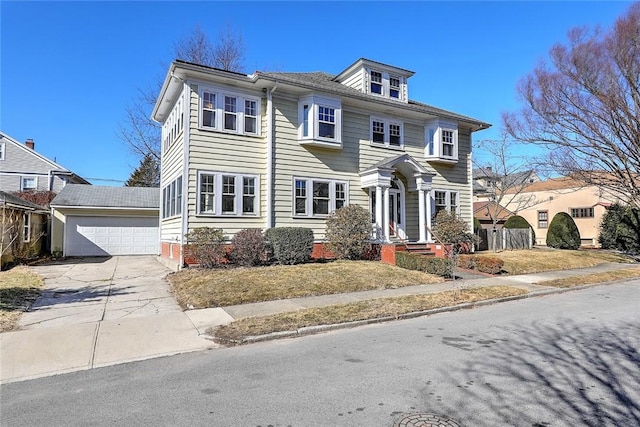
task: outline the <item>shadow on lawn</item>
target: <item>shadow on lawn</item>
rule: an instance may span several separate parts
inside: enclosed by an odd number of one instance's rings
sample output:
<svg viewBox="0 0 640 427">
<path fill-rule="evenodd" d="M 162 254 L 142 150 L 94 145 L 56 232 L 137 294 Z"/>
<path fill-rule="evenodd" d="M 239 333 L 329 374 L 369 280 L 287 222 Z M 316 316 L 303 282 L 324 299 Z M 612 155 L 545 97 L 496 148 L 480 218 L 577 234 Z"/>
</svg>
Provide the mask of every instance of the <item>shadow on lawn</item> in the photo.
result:
<svg viewBox="0 0 640 427">
<path fill-rule="evenodd" d="M 568 319 L 553 326 L 536 325 L 519 329 L 508 339 L 489 340 L 481 348 L 482 356 L 467 363 L 462 370 L 442 373 L 462 390 L 458 401 L 451 403 L 451 413 L 460 411 L 473 414 L 475 425 L 510 425 L 540 427 L 551 425 L 620 426 L 640 425 L 640 340 L 638 323 L 622 323 L 611 329 L 595 324 L 579 325 Z"/>
</svg>

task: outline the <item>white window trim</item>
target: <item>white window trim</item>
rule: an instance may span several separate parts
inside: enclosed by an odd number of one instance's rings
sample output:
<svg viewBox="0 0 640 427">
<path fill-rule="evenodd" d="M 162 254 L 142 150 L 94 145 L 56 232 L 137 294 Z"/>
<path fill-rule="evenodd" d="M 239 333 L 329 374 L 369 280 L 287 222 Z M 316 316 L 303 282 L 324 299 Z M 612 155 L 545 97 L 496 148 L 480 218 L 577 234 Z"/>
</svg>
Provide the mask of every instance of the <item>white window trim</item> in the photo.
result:
<svg viewBox="0 0 640 427">
<path fill-rule="evenodd" d="M 455 194 L 456 196 L 457 205 L 455 211 L 456 216 L 460 216 L 460 193 L 459 191 L 439 189 L 433 189 L 431 195 L 431 199 L 433 203 L 432 208 L 432 214 L 434 219 L 437 214 L 436 196 L 436 192 L 445 193 L 445 205 L 446 210 L 451 211 L 451 194 Z"/>
<path fill-rule="evenodd" d="M 5 160 L 5 156 L 6 144 L 5 142 L 0 142 L 0 161 L 1 161 Z"/>
<path fill-rule="evenodd" d="M 164 220 L 180 217 L 182 213 L 182 201 L 183 197 L 182 176 L 180 176 L 169 182 L 169 183 L 162 187 L 161 198 L 162 196 L 161 205 L 161 219 Z"/>
<path fill-rule="evenodd" d="M 31 213 L 25 213 L 23 217 L 24 224 L 23 225 L 23 242 L 27 243 L 31 241 Z"/>
<path fill-rule="evenodd" d="M 406 101 L 405 96 L 406 78 L 397 74 L 392 73 L 378 69 L 373 68 L 371 69 L 366 69 L 367 78 L 366 87 L 366 93 L 374 96 L 401 101 Z M 371 84 L 373 83 L 372 76 L 372 72 L 380 73 L 382 76 L 382 82 L 380 83 L 382 87 L 382 93 L 379 94 L 371 91 Z M 395 77 L 399 82 L 398 93 L 398 97 L 391 97 L 391 90 L 390 79 Z"/>
<path fill-rule="evenodd" d="M 459 147 L 458 128 L 455 123 L 440 121 L 434 121 L 429 123 L 425 127 L 425 149 L 424 147 L 425 158 L 429 160 L 434 159 L 439 159 L 448 162 L 457 162 L 458 160 Z M 453 154 L 450 156 L 444 154 L 443 131 L 450 131 L 453 135 Z"/>
<path fill-rule="evenodd" d="M 198 104 L 198 129 L 206 131 L 212 131 L 249 136 L 261 136 L 261 98 L 243 93 L 230 91 L 220 88 L 209 86 L 200 86 L 198 92 L 199 101 Z M 215 113 L 215 123 L 213 127 L 203 126 L 203 95 L 205 92 L 215 94 L 215 100 L 214 111 Z M 231 97 L 236 99 L 236 130 L 224 129 L 225 101 L 225 97 Z M 256 132 L 246 132 L 244 124 L 245 108 L 245 100 L 254 101 L 256 104 Z"/>
<path fill-rule="evenodd" d="M 327 98 L 313 95 L 299 99 L 298 106 L 298 138 L 301 143 L 311 143 L 311 142 L 334 147 L 338 146 L 342 147 L 342 107 L 340 99 Z M 319 137 L 319 107 L 333 108 L 335 116 L 335 138 Z M 311 117 L 307 117 L 308 131 L 308 135 L 303 135 L 305 122 L 304 109 L 304 105 L 308 105 L 308 113 Z"/>
<path fill-rule="evenodd" d="M 21 191 L 36 190 L 38 189 L 38 177 L 36 176 L 21 176 L 20 187 L 21 185 Z M 33 179 L 34 181 L 34 187 L 32 188 L 26 188 L 24 185 L 24 180 L 26 179 Z"/>
<path fill-rule="evenodd" d="M 292 208 L 291 210 L 293 218 L 327 218 L 329 214 L 336 210 L 336 184 L 343 184 L 345 187 L 345 197 L 344 206 L 349 205 L 349 183 L 348 181 L 319 178 L 299 177 L 292 177 Z M 329 184 L 329 205 L 327 214 L 313 214 L 313 186 L 314 182 L 327 183 Z M 295 201 L 296 197 L 296 181 L 306 181 L 306 195 L 305 214 L 297 214 Z"/>
<path fill-rule="evenodd" d="M 168 150 L 184 131 L 184 116 L 183 99 L 180 97 L 162 127 L 162 146 L 164 153 Z"/>
<path fill-rule="evenodd" d="M 398 150 L 404 150 L 404 123 L 401 121 L 383 117 L 377 116 L 370 116 L 370 142 L 372 146 L 388 148 Z M 382 122 L 384 125 L 384 129 L 385 141 L 382 143 L 373 141 L 373 121 Z M 390 124 L 399 125 L 400 127 L 400 145 L 397 146 L 390 144 Z"/>
<path fill-rule="evenodd" d="M 260 179 L 259 175 L 247 173 L 226 172 L 202 170 L 198 171 L 197 188 L 196 215 L 203 217 L 260 217 Z M 214 208 L 213 212 L 205 212 L 201 211 L 200 201 L 201 195 L 201 180 L 203 175 L 214 175 Z M 222 202 L 223 176 L 232 176 L 235 178 L 234 187 L 235 197 L 234 212 L 222 212 Z M 243 213 L 243 201 L 244 191 L 243 178 L 251 178 L 255 180 L 254 183 L 255 192 L 254 199 L 254 212 L 248 213 Z"/>
</svg>

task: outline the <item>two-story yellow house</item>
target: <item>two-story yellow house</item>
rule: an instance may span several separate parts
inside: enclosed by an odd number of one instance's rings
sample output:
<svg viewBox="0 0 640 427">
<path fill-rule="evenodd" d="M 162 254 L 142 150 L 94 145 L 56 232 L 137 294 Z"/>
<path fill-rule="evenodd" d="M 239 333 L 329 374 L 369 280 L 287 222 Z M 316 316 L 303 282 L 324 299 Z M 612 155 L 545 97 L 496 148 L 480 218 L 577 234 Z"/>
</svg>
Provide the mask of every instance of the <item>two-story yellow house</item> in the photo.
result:
<svg viewBox="0 0 640 427">
<path fill-rule="evenodd" d="M 206 226 L 220 228 L 230 237 L 242 229 L 290 226 L 311 228 L 318 243 L 323 241 L 327 214 L 347 204 L 360 204 L 371 211 L 373 238 L 381 242 L 406 241 L 431 242 L 430 228 L 432 219 L 440 209 L 454 210 L 472 226 L 472 176 L 471 149 L 472 133 L 490 127 L 488 123 L 411 100 L 408 95 L 413 71 L 361 58 L 335 76 L 322 72 L 303 73 L 259 72 L 247 75 L 180 61 L 171 64 L 151 117 L 162 125 L 161 198 L 160 232 L 162 258 L 182 266 L 185 234 L 196 228 Z"/>
</svg>

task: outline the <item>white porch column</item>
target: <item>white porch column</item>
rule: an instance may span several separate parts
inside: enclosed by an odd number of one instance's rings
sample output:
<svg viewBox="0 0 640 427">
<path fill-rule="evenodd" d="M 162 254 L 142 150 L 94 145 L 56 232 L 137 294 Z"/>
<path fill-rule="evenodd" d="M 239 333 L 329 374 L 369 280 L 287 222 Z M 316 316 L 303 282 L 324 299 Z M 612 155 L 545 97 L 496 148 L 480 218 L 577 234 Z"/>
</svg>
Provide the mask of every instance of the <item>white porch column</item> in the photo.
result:
<svg viewBox="0 0 640 427">
<path fill-rule="evenodd" d="M 384 187 L 384 209 L 383 216 L 384 214 L 383 228 L 383 232 L 384 238 L 386 242 L 390 242 L 390 234 L 389 223 L 390 225 L 389 208 L 389 187 Z"/>
<path fill-rule="evenodd" d="M 425 193 L 426 199 L 426 224 L 430 231 L 432 227 L 432 221 L 431 200 L 431 191 L 429 191 Z M 432 239 L 432 238 L 431 234 L 428 230 L 427 233 L 427 238 L 430 243 Z"/>
<path fill-rule="evenodd" d="M 382 186 L 375 186 L 375 206 L 376 212 L 375 210 L 376 225 L 375 223 L 376 229 L 376 238 L 382 241 L 383 235 L 384 237 L 383 230 L 383 206 L 382 199 L 383 201 L 382 192 Z"/>
<path fill-rule="evenodd" d="M 421 188 L 418 195 L 419 197 L 419 243 L 426 243 L 426 224 L 427 226 L 426 220 L 425 191 Z"/>
</svg>

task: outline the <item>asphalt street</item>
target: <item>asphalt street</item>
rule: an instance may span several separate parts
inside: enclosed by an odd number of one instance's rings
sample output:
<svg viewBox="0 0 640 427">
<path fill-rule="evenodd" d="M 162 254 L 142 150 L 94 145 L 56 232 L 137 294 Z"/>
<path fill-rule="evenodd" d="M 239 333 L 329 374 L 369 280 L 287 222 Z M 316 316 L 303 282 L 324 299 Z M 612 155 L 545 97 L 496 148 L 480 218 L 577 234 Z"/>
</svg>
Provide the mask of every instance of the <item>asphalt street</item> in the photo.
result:
<svg viewBox="0 0 640 427">
<path fill-rule="evenodd" d="M 237 426 L 375 426 L 414 425 L 405 420 L 434 415 L 444 416 L 461 426 L 640 426 L 640 281 L 634 281 L 425 317 L 233 348 L 204 351 L 2 385 L 0 422 L 3 426 L 66 425 L 184 425 Z"/>
</svg>

